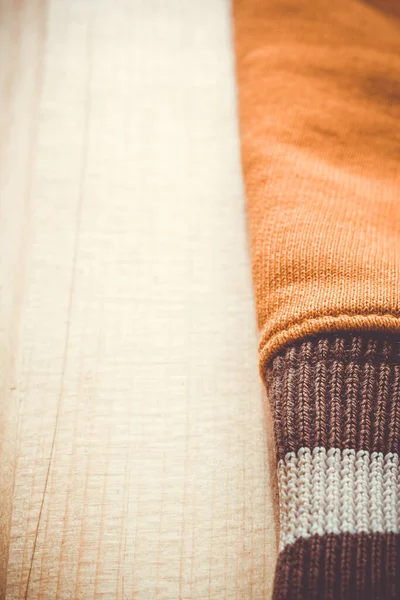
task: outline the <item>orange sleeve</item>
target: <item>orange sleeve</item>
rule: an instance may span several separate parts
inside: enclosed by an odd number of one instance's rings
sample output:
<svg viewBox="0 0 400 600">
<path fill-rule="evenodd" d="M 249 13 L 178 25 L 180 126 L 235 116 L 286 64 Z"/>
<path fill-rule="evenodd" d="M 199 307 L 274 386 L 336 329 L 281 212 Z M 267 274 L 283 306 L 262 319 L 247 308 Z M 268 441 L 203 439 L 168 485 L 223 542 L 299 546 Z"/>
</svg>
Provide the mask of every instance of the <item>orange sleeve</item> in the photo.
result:
<svg viewBox="0 0 400 600">
<path fill-rule="evenodd" d="M 260 349 L 262 373 L 266 363 L 283 345 L 309 334 L 342 330 L 381 330 L 400 331 L 400 12 L 395 2 L 336 0 L 234 0 L 234 23 L 243 168 L 248 202 L 248 217 L 258 321 L 261 332 Z"/>
</svg>

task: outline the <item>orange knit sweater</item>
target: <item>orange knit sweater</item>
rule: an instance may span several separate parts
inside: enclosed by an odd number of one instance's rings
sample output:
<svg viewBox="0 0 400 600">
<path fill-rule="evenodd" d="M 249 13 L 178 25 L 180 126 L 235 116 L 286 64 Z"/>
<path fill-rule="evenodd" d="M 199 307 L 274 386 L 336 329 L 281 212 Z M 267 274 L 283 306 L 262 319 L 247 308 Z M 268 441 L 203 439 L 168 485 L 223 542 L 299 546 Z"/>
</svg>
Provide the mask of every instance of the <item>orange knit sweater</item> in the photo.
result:
<svg viewBox="0 0 400 600">
<path fill-rule="evenodd" d="M 274 600 L 398 600 L 400 596 L 400 6 L 399 0 L 234 0 L 234 16 L 242 158 L 248 202 L 248 216 L 258 321 L 261 332 L 260 369 L 266 383 L 274 416 L 280 508 L 280 547 L 274 583 Z"/>
<path fill-rule="evenodd" d="M 400 330 L 400 22 L 400 6 L 396 1 L 312 0 L 234 0 L 234 12 L 242 156 L 248 202 L 248 213 L 258 320 L 261 333 L 260 352 L 262 373 L 265 364 L 282 346 L 302 336 L 316 332 L 353 329 L 374 330 Z"/>
</svg>

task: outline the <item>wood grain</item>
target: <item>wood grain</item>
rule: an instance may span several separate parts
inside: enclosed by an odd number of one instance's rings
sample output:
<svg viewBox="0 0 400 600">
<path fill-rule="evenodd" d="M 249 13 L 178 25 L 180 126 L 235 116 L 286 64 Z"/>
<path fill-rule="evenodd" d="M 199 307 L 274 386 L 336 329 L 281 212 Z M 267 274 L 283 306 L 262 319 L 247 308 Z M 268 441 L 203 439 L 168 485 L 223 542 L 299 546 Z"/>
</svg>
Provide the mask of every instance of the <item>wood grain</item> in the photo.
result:
<svg viewBox="0 0 400 600">
<path fill-rule="evenodd" d="M 0 368 L 1 446 L 0 475 L 0 599 L 199 599 L 231 600 L 269 598 L 276 550 L 261 393 L 257 369 L 256 336 L 238 145 L 229 3 L 223 0 L 192 2 L 181 0 L 31 0 L 27 2 L 0 0 Z"/>
</svg>

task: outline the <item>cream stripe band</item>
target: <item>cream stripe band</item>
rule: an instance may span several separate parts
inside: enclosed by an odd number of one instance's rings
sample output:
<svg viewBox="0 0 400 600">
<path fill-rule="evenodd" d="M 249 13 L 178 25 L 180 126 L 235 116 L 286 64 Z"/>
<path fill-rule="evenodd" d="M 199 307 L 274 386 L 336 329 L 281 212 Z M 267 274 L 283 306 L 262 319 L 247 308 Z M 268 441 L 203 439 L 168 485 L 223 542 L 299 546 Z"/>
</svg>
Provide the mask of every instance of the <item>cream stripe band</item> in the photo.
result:
<svg viewBox="0 0 400 600">
<path fill-rule="evenodd" d="M 290 452 L 278 463 L 278 478 L 280 497 L 280 550 L 300 537 L 307 538 L 315 534 L 335 533 L 386 532 L 398 533 L 400 525 L 400 471 L 398 454 L 392 453 L 386 455 L 376 452 L 330 449 L 318 447 L 313 449 L 302 448 L 296 453 Z"/>
</svg>

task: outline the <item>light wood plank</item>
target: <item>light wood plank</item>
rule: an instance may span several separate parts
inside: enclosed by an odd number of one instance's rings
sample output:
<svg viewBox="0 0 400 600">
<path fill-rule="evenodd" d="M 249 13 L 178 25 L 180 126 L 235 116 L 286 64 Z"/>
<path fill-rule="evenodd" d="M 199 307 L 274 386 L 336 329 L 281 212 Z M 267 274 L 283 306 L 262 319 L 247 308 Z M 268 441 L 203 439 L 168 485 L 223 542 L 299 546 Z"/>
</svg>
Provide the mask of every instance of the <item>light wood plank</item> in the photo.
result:
<svg viewBox="0 0 400 600">
<path fill-rule="evenodd" d="M 239 161 L 229 3 L 223 0 L 188 2 L 184 0 L 36 0 L 14 3 L 1 0 L 0 57 L 1 107 L 0 239 L 1 431 L 1 548 L 2 598 L 56 599 L 268 599 L 275 556 L 275 539 L 260 385 L 257 370 L 255 321 L 245 226 L 245 209 Z"/>
</svg>

